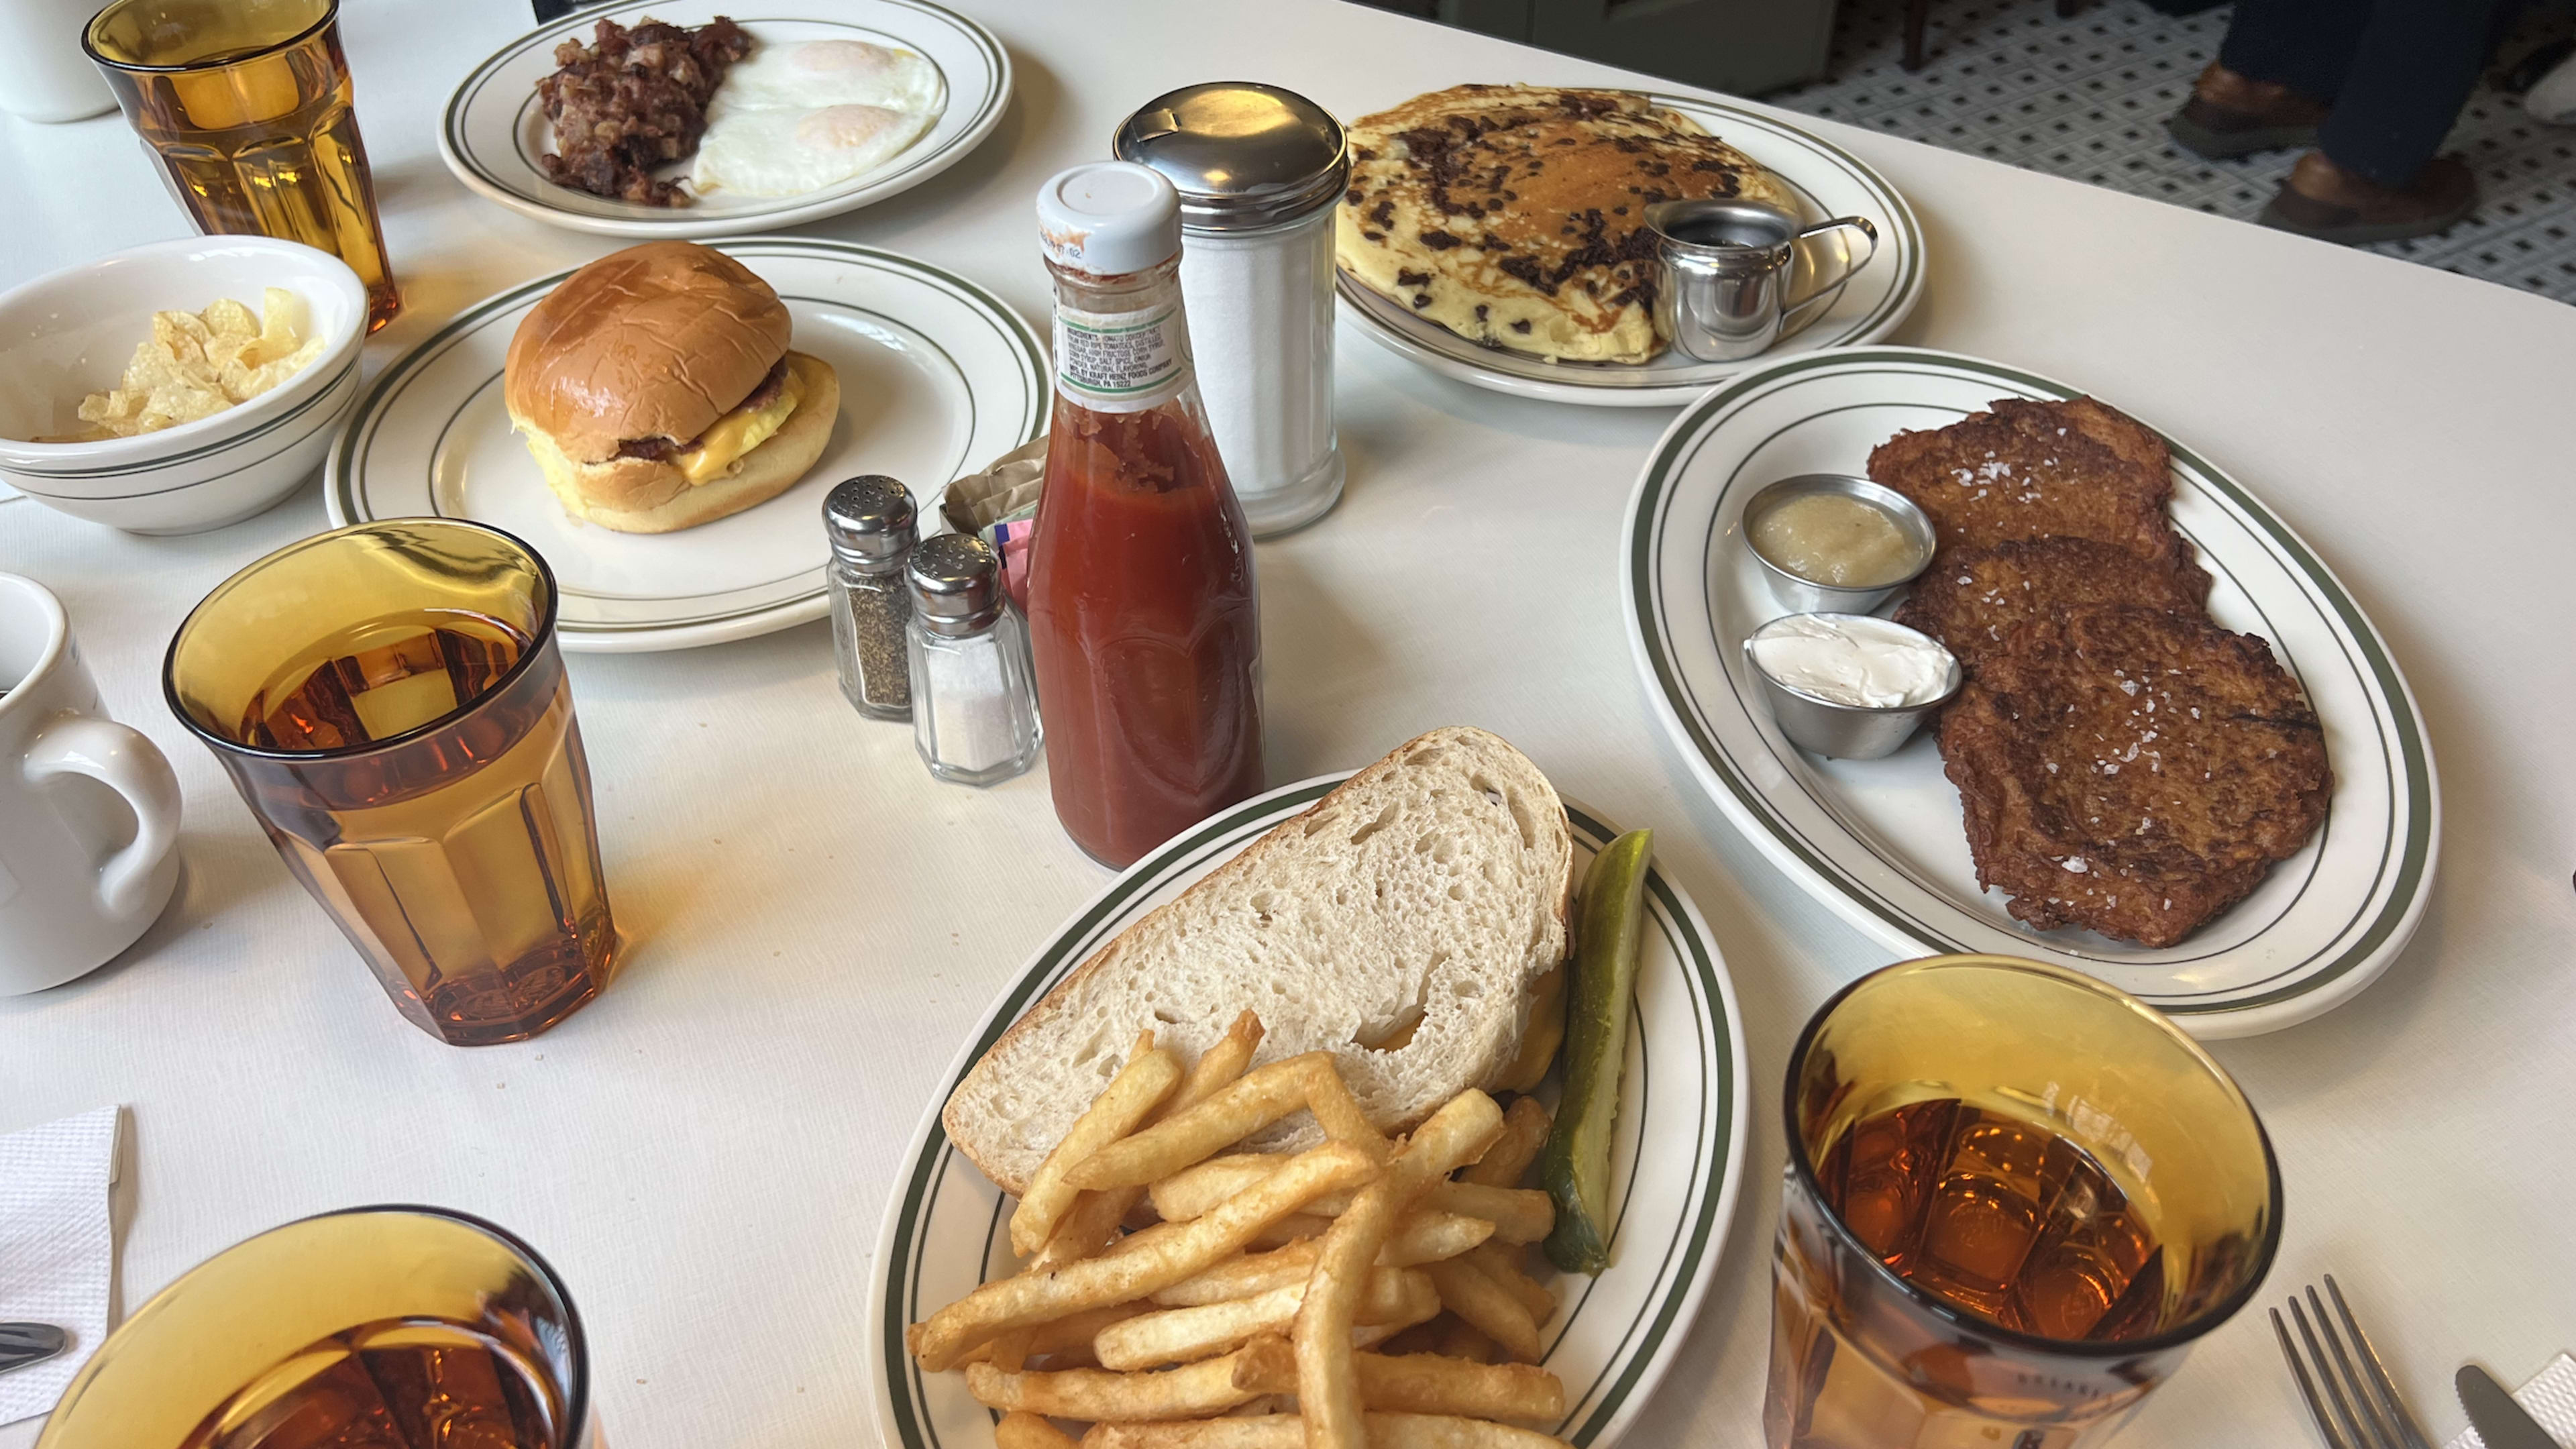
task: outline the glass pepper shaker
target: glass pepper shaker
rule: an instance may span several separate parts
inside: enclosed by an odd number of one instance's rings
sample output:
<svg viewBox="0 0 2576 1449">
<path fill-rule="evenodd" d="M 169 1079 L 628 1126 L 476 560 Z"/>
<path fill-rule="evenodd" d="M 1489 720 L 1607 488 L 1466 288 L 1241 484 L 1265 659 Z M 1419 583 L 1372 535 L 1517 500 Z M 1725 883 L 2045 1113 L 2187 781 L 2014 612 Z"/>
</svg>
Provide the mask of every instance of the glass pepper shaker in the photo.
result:
<svg viewBox="0 0 2576 1449">
<path fill-rule="evenodd" d="M 839 684 L 844 695 L 863 715 L 900 721 L 913 715 L 907 635 L 914 608 L 904 568 L 917 539 L 917 507 L 903 483 L 883 475 L 865 475 L 840 482 L 827 494 L 822 512 L 833 555 L 827 567 Z"/>
<path fill-rule="evenodd" d="M 1032 766 L 1042 748 L 1026 627 L 1003 593 L 998 558 L 987 544 L 969 534 L 942 534 L 923 541 L 912 552 L 908 567 L 913 606 L 908 650 L 916 745 L 927 767 L 940 779 L 983 787 L 1020 775 Z"/>
</svg>

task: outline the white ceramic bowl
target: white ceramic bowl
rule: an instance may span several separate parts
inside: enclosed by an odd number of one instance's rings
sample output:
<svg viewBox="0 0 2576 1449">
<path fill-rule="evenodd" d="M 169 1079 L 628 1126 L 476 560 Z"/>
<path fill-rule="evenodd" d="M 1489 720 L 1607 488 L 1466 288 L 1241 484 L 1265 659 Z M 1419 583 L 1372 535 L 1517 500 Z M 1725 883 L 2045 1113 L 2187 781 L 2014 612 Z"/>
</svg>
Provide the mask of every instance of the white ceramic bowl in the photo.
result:
<svg viewBox="0 0 2576 1449">
<path fill-rule="evenodd" d="M 270 508 L 313 475 L 358 394 L 360 348 L 366 332 L 366 295 L 357 275 L 335 256 L 297 243 L 247 236 L 206 236 L 145 245 L 44 276 L 0 294 L 0 479 L 58 511 L 142 534 L 190 533 L 220 527 Z M 322 356 L 267 393 L 211 417 L 136 437 L 79 443 L 37 443 L 26 439 L 78 431 L 77 405 L 85 394 L 115 386 L 137 345 L 151 336 L 151 313 L 164 310 L 198 311 L 227 296 L 258 311 L 268 285 L 292 290 L 303 304 L 299 332 L 326 340 Z"/>
</svg>

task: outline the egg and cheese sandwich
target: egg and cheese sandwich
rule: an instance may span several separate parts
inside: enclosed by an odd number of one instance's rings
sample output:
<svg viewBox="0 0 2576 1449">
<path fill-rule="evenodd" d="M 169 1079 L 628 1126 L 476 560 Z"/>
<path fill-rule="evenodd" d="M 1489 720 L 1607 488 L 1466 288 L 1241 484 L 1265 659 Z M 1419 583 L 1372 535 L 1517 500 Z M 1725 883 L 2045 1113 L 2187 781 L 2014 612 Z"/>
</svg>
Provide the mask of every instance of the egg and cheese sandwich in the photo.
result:
<svg viewBox="0 0 2576 1449">
<path fill-rule="evenodd" d="M 821 359 L 789 350 L 791 315 L 769 286 L 731 257 L 692 242 L 655 242 L 614 253 L 574 272 L 523 319 L 507 352 L 505 406 L 557 497 L 572 516 L 623 532 L 658 533 L 692 527 L 753 506 L 792 487 L 821 457 L 839 410 L 839 378 Z"/>
</svg>

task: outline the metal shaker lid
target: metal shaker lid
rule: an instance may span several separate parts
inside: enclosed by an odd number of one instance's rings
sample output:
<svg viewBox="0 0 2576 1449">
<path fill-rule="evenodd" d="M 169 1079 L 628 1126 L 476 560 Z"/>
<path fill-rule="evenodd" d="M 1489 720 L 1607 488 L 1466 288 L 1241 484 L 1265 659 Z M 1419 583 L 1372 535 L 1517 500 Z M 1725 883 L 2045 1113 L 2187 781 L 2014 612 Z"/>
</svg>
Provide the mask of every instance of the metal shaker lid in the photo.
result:
<svg viewBox="0 0 2576 1449">
<path fill-rule="evenodd" d="M 892 567 L 915 544 L 917 509 L 905 485 L 886 475 L 863 475 L 845 480 L 831 488 L 823 504 L 824 525 L 832 548 L 839 557 L 861 569 Z"/>
<path fill-rule="evenodd" d="M 1184 87 L 1154 99 L 1125 120 L 1114 135 L 1113 149 L 1118 158 L 1152 167 L 1170 179 L 1181 194 L 1183 224 L 1190 229 L 1209 231 L 1255 230 L 1293 220 L 1336 200 L 1347 185 L 1351 165 L 1343 126 L 1319 105 L 1285 88 L 1253 82 L 1213 82 Z"/>
<path fill-rule="evenodd" d="M 976 632 L 996 621 L 1004 604 L 997 557 L 989 545 L 971 534 L 948 533 L 927 538 L 912 550 L 908 566 L 916 616 L 931 633 L 959 636 Z"/>
</svg>

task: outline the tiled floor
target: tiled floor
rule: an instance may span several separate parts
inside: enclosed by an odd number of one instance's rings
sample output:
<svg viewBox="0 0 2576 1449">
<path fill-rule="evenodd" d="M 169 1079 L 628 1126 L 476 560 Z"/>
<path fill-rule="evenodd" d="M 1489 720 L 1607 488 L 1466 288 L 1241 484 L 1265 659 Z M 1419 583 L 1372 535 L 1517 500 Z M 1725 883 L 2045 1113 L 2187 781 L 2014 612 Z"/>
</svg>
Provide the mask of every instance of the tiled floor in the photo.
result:
<svg viewBox="0 0 2576 1449">
<path fill-rule="evenodd" d="M 1911 75 L 1900 68 L 1902 0 L 1842 0 L 1829 80 L 1766 98 L 1794 108 L 2096 184 L 2250 221 L 2274 192 L 2296 155 L 2287 151 L 2230 162 L 2206 162 L 2175 147 L 2162 128 L 2225 33 L 2226 9 L 2176 19 L 2135 0 L 2098 0 L 2073 19 L 2059 19 L 2052 0 L 1934 0 L 1925 69 Z M 2482 89 L 2472 99 L 2448 144 L 2477 166 L 2484 199 L 2475 215 L 2442 237 L 2378 245 L 2380 251 L 2576 303 L 2576 129 L 2537 124 L 2513 99 Z M 2562 11 L 2535 16 L 2502 51 L 2509 57 L 2567 24 Z"/>
</svg>

